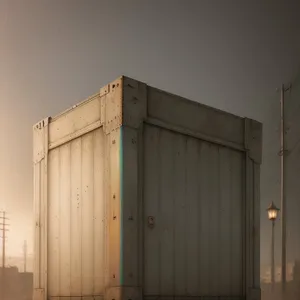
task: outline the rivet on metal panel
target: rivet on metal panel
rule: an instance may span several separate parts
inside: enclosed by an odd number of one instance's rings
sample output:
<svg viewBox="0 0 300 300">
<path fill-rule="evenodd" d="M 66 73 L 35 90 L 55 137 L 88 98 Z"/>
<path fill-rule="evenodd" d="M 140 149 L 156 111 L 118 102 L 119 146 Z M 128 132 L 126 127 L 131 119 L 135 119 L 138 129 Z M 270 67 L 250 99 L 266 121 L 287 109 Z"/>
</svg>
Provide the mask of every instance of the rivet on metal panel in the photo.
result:
<svg viewBox="0 0 300 300">
<path fill-rule="evenodd" d="M 113 274 L 113 278 L 115 278 L 115 274 Z"/>
<path fill-rule="evenodd" d="M 116 220 L 117 217 L 115 216 L 113 216 L 113 220 Z"/>
<path fill-rule="evenodd" d="M 113 193 L 113 199 L 117 198 L 116 197 L 115 193 L 114 195 Z"/>
<path fill-rule="evenodd" d="M 132 140 L 132 144 L 136 144 L 136 139 L 133 138 Z"/>
<path fill-rule="evenodd" d="M 153 216 L 149 216 L 148 219 L 148 226 L 151 228 L 155 227 L 154 226 L 154 217 Z"/>
<path fill-rule="evenodd" d="M 133 217 L 131 215 L 128 219 L 129 221 L 133 221 Z"/>
<path fill-rule="evenodd" d="M 133 99 L 134 104 L 136 104 L 139 99 L 138 98 L 134 96 L 132 99 Z"/>
</svg>

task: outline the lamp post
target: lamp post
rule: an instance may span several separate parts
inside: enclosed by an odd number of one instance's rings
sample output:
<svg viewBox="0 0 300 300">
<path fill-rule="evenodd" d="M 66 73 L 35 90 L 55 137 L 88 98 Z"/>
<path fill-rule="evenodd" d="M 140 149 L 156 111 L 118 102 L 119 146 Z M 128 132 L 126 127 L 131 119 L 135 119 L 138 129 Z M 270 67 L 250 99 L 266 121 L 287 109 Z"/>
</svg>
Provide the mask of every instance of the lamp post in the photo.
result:
<svg viewBox="0 0 300 300">
<path fill-rule="evenodd" d="M 275 243 L 274 242 L 275 238 L 274 235 L 274 231 L 275 221 L 277 217 L 279 209 L 275 206 L 273 202 L 270 205 L 267 210 L 269 219 L 272 223 L 272 231 L 271 250 L 271 285 L 272 291 L 274 290 L 275 274 L 275 264 L 274 251 L 274 247 Z"/>
</svg>

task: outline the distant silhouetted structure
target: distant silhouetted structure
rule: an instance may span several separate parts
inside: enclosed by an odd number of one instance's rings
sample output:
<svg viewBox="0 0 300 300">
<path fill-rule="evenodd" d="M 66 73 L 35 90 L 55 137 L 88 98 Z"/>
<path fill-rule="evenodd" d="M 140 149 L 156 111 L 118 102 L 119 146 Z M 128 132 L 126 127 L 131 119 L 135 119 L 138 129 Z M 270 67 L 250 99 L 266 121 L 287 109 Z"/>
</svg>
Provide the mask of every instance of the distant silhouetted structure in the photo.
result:
<svg viewBox="0 0 300 300">
<path fill-rule="evenodd" d="M 27 269 L 27 242 L 25 239 L 23 248 L 24 262 L 24 273 L 26 273 Z"/>
<path fill-rule="evenodd" d="M 5 268 L 5 261 L 6 237 L 6 231 L 8 231 L 7 226 L 10 226 L 7 223 L 8 218 L 6 217 L 6 213 L 7 212 L 3 211 L 1 212 L 0 213 L 0 223 L 2 235 L 2 268 Z"/>
<path fill-rule="evenodd" d="M 32 300 L 33 278 L 33 274 L 28 272 L 26 273 L 20 273 L 17 267 L 7 267 L 5 268 L 1 268 L 0 276 L 0 280 L 1 284 L 5 279 L 5 289 L 2 283 L 1 285 L 1 299 L 8 300 Z"/>
</svg>

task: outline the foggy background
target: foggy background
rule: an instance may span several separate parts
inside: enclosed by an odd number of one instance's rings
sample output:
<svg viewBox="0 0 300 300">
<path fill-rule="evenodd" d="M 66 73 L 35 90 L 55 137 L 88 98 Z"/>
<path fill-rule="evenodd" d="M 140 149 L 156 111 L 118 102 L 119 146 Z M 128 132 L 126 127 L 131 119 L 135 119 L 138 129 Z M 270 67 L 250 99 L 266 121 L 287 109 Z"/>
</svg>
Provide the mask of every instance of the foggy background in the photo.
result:
<svg viewBox="0 0 300 300">
<path fill-rule="evenodd" d="M 23 241 L 28 239 L 28 253 L 32 254 L 33 227 L 32 198 L 32 125 L 41 119 L 56 114 L 95 93 L 104 85 L 123 74 L 164 90 L 242 116 L 253 118 L 264 123 L 264 158 L 261 181 L 261 265 L 269 265 L 270 256 L 270 225 L 265 210 L 271 201 L 280 207 L 279 194 L 279 104 L 280 94 L 275 91 L 283 83 L 294 82 L 291 94 L 287 98 L 288 146 L 294 149 L 288 160 L 288 197 L 287 201 L 288 217 L 288 263 L 300 257 L 300 214 L 299 184 L 300 94 L 298 74 L 300 63 L 300 1 L 195 1 L 159 0 L 147 1 L 135 0 L 117 1 L 91 0 L 87 1 L 69 0 L 0 0 L 0 207 L 8 211 L 11 223 L 7 247 L 8 256 L 21 258 Z M 280 264 L 280 225 L 278 221 L 276 228 L 276 264 Z"/>
</svg>

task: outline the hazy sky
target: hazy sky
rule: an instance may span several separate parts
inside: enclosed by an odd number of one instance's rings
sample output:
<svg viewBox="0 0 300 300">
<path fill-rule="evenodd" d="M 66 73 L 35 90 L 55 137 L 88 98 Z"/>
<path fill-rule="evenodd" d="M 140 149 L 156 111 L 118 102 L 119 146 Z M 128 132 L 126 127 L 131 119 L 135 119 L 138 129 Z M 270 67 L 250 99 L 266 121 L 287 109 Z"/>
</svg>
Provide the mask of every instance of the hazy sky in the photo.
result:
<svg viewBox="0 0 300 300">
<path fill-rule="evenodd" d="M 94 0 L 0 0 L 0 192 L 0 206 L 5 206 L 10 214 L 12 226 L 8 242 L 8 250 L 11 255 L 21 253 L 23 240 L 29 239 L 29 251 L 32 251 L 32 124 L 47 116 L 55 114 L 97 92 L 101 86 L 123 74 L 146 82 L 151 85 L 236 114 L 256 119 L 265 123 L 265 164 L 262 170 L 262 262 L 269 262 L 269 224 L 265 217 L 265 208 L 273 198 L 279 206 L 278 183 L 278 135 L 277 130 L 279 114 L 279 95 L 274 91 L 283 82 L 287 82 L 296 76 L 300 63 L 300 34 L 299 1 L 225 1 L 129 0 L 110 1 Z"/>
</svg>

